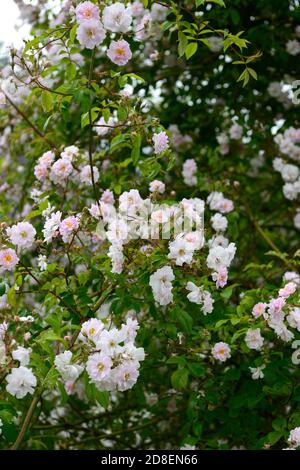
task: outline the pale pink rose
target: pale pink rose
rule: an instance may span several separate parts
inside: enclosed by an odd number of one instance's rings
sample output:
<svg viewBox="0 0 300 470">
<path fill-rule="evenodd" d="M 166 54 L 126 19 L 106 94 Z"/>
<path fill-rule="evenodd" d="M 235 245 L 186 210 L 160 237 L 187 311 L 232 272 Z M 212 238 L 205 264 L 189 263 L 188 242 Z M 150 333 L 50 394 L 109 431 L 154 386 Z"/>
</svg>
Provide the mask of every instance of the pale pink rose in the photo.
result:
<svg viewBox="0 0 300 470">
<path fill-rule="evenodd" d="M 278 318 L 276 317 L 281 318 L 280 314 L 281 314 L 283 308 L 286 302 L 286 300 L 284 297 L 280 297 L 276 299 L 272 299 L 269 304 L 269 313 L 274 319 Z"/>
<path fill-rule="evenodd" d="M 107 189 L 107 190 L 104 191 L 100 200 L 106 204 L 114 204 L 115 200 L 114 201 L 114 196 L 113 192 Z"/>
<path fill-rule="evenodd" d="M 133 386 L 136 382 L 139 375 L 139 372 L 137 368 L 136 363 L 130 361 L 126 364 L 120 365 L 117 369 L 115 373 L 117 384 L 117 389 L 120 391 L 124 391 L 129 389 L 133 387 Z"/>
<path fill-rule="evenodd" d="M 168 210 L 164 209 L 159 209 L 157 210 L 152 212 L 151 217 L 151 219 L 160 224 L 166 223 L 170 218 L 170 213 Z"/>
<path fill-rule="evenodd" d="M 7 229 L 7 235 L 9 236 L 11 243 L 20 248 L 30 248 L 34 242 L 36 231 L 34 227 L 28 222 L 20 222 Z"/>
<path fill-rule="evenodd" d="M 231 350 L 228 344 L 223 342 L 219 342 L 214 345 L 212 349 L 212 356 L 216 359 L 222 362 L 224 362 L 231 357 Z"/>
<path fill-rule="evenodd" d="M 8 270 L 13 270 L 17 263 L 18 263 L 19 259 L 16 253 L 13 249 L 9 248 L 5 249 L 0 250 L 0 266 L 5 269 Z"/>
<path fill-rule="evenodd" d="M 167 132 L 162 131 L 158 133 L 156 133 L 153 135 L 154 151 L 155 154 L 159 154 L 163 152 L 169 148 L 169 139 L 166 133 Z"/>
<path fill-rule="evenodd" d="M 76 18 L 79 24 L 85 21 L 96 20 L 100 21 L 99 20 L 99 8 L 93 3 L 89 1 L 85 1 L 77 6 L 76 11 Z"/>
<path fill-rule="evenodd" d="M 116 2 L 111 5 L 104 8 L 102 18 L 105 29 L 114 32 L 126 33 L 130 28 L 132 21 L 132 16 L 129 8 L 126 8 L 124 4 L 119 2 Z"/>
<path fill-rule="evenodd" d="M 265 314 L 265 309 L 266 311 L 267 304 L 263 303 L 264 302 L 260 302 L 256 304 L 255 304 L 252 310 L 252 315 L 256 318 L 260 317 L 260 316 Z"/>
<path fill-rule="evenodd" d="M 127 41 L 123 40 L 118 40 L 120 41 L 112 41 L 107 51 L 107 55 L 111 61 L 117 65 L 122 66 L 126 64 L 132 57 L 132 53 L 130 49 L 130 47 Z"/>
<path fill-rule="evenodd" d="M 77 31 L 77 39 L 81 45 L 88 49 L 93 49 L 101 44 L 105 38 L 106 33 L 100 21 L 96 20 L 91 20 L 89 21 L 85 21 L 80 24 Z"/>
<path fill-rule="evenodd" d="M 87 372 L 90 378 L 94 382 L 98 382 L 105 379 L 109 375 L 111 370 L 112 364 L 110 357 L 102 353 L 95 353 L 89 357 L 86 367 Z"/>
<path fill-rule="evenodd" d="M 66 159 L 60 158 L 52 165 L 50 175 L 51 180 L 55 183 L 59 183 L 63 181 L 69 176 L 70 176 L 73 170 L 73 167 L 70 161 Z"/>
<path fill-rule="evenodd" d="M 291 295 L 296 291 L 297 285 L 293 282 L 289 282 L 283 288 L 279 290 L 279 296 L 282 297 L 287 297 Z"/>
<path fill-rule="evenodd" d="M 55 155 L 54 152 L 50 151 L 46 151 L 38 160 L 38 163 L 41 164 L 42 164 L 48 167 L 53 163 L 55 159 Z"/>
<path fill-rule="evenodd" d="M 79 225 L 78 219 L 74 216 L 69 216 L 60 223 L 59 230 L 64 242 L 68 242 L 70 241 L 70 237 L 73 233 L 74 231 L 78 229 Z"/>
<path fill-rule="evenodd" d="M 213 273 L 212 276 L 213 281 L 217 282 L 216 283 L 216 287 L 218 288 L 220 287 L 222 288 L 227 284 L 228 276 L 228 271 L 226 267 L 222 266 L 221 266 L 218 271 Z"/>
<path fill-rule="evenodd" d="M 89 207 L 89 211 L 92 216 L 93 217 L 97 219 L 100 219 L 101 217 L 101 211 L 99 206 L 97 205 L 99 204 L 92 204 L 90 208 Z"/>
<path fill-rule="evenodd" d="M 233 202 L 229 199 L 224 198 L 222 201 L 221 200 L 219 206 L 218 210 L 222 213 L 227 213 L 231 212 L 234 208 L 234 206 Z"/>
<path fill-rule="evenodd" d="M 151 182 L 149 188 L 150 192 L 156 192 L 162 194 L 165 192 L 165 184 L 162 182 L 158 180 L 155 180 Z"/>
<path fill-rule="evenodd" d="M 34 174 L 37 180 L 42 182 L 45 181 L 48 175 L 48 166 L 44 164 L 40 163 L 41 164 L 36 165 L 34 169 Z"/>
</svg>

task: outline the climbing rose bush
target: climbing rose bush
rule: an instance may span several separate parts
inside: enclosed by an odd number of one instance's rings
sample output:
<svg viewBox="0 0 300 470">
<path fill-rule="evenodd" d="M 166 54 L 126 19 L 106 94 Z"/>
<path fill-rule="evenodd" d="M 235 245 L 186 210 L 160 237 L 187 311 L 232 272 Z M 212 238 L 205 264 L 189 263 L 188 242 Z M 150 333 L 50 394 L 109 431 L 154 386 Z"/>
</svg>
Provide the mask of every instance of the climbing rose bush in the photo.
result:
<svg viewBox="0 0 300 470">
<path fill-rule="evenodd" d="M 300 35 L 298 2 L 291 0 L 235 0 L 130 1 L 39 1 L 37 6 L 18 0 L 22 21 L 32 26 L 31 35 L 20 50 L 11 49 L 2 62 L 0 88 L 0 446 L 4 449 L 297 449 L 300 445 L 300 310 L 299 293 L 300 167 L 299 74 Z"/>
</svg>

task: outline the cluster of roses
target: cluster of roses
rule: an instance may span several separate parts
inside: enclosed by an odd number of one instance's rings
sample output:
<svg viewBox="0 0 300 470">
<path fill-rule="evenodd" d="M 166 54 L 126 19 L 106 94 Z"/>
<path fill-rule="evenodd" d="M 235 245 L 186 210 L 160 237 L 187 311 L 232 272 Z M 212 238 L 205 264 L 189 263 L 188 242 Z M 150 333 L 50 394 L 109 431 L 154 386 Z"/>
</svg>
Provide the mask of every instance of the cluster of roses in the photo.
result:
<svg viewBox="0 0 300 470">
<path fill-rule="evenodd" d="M 228 270 L 235 255 L 236 247 L 234 243 L 229 243 L 229 240 L 224 235 L 228 225 L 228 221 L 224 214 L 230 213 L 234 208 L 233 202 L 231 200 L 224 197 L 223 193 L 215 191 L 210 193 L 207 200 L 210 210 L 217 211 L 210 219 L 211 226 L 217 232 L 209 241 L 208 239 L 209 253 L 207 259 L 207 265 L 209 269 L 213 270 L 212 277 L 215 282 L 217 288 L 223 287 L 227 284 Z"/>
<path fill-rule="evenodd" d="M 34 227 L 28 222 L 24 221 L 25 222 L 20 222 L 6 229 L 6 234 L 8 243 L 14 245 L 16 249 L 10 248 L 4 246 L 0 251 L 0 266 L 1 270 L 6 270 L 10 271 L 14 269 L 17 264 L 18 264 L 19 260 L 18 254 L 22 251 L 31 248 L 35 241 L 36 231 Z"/>
<path fill-rule="evenodd" d="M 37 384 L 37 378 L 33 373 L 31 368 L 28 367 L 32 350 L 16 344 L 14 340 L 10 343 L 7 338 L 7 334 L 9 326 L 5 321 L 4 323 L 0 324 L 0 364 L 4 364 L 13 361 L 14 365 L 18 362 L 18 367 L 16 366 L 12 368 L 10 373 L 6 377 L 6 383 L 7 381 L 6 390 L 18 399 L 22 399 L 28 394 L 33 394 Z M 10 356 L 10 360 L 8 360 L 7 353 L 7 348 L 11 347 Z M 28 335 L 23 339 L 25 340 L 30 337 Z"/>
<path fill-rule="evenodd" d="M 288 299 L 297 297 L 300 283 L 300 276 L 295 272 L 290 272 L 286 272 L 283 277 L 284 285 L 278 292 L 278 297 L 271 298 L 268 303 L 262 302 L 257 303 L 253 308 L 252 313 L 255 318 L 263 317 L 271 329 L 273 329 L 277 336 L 282 340 L 289 343 L 294 337 L 294 333 L 290 331 L 284 322 L 286 320 L 289 326 L 300 332 L 300 311 L 299 307 L 294 307 L 292 300 L 289 306 Z"/>
<path fill-rule="evenodd" d="M 294 333 L 288 329 L 284 322 L 285 318 L 290 327 L 294 328 L 300 332 L 300 309 L 294 306 L 293 301 L 289 306 L 287 302 L 289 297 L 296 295 L 299 288 L 300 282 L 299 275 L 295 272 L 286 272 L 283 278 L 284 282 L 284 287 L 279 290 L 278 297 L 270 299 L 269 303 L 259 302 L 253 306 L 252 313 L 255 318 L 263 317 L 270 328 L 273 329 L 277 336 L 286 342 L 290 342 L 294 337 Z M 245 337 L 245 341 L 248 348 L 253 350 L 260 351 L 265 343 L 260 328 L 249 328 L 246 333 Z M 229 344 L 221 342 L 216 344 L 212 350 L 213 357 L 223 362 L 230 358 L 231 354 Z M 257 367 L 250 367 L 253 380 L 261 379 L 265 376 L 263 370 L 267 366 L 263 364 Z M 300 364 L 299 353 L 299 348 L 293 355 L 293 364 Z M 291 345 L 295 349 L 300 343 L 296 341 Z"/>
<path fill-rule="evenodd" d="M 42 189 L 47 190 L 51 181 L 54 185 L 65 186 L 68 180 L 71 180 L 80 184 L 89 186 L 92 185 L 92 170 L 93 172 L 93 179 L 96 183 L 99 179 L 99 171 L 97 167 L 93 166 L 93 168 L 88 164 L 84 164 L 85 156 L 81 156 L 78 147 L 74 145 L 65 148 L 57 160 L 53 151 L 47 151 L 39 158 L 34 168 L 34 173 L 37 180 L 43 184 Z"/>
<path fill-rule="evenodd" d="M 102 17 L 98 6 L 90 1 L 85 1 L 77 6 L 75 13 L 78 25 L 77 34 L 77 38 L 82 46 L 89 49 L 93 49 L 103 43 L 107 33 L 120 33 L 121 35 L 133 32 L 136 41 L 143 41 L 149 38 L 153 33 L 151 24 L 155 21 L 161 21 L 166 17 L 167 8 L 159 4 L 152 5 L 151 10 L 146 10 L 141 2 L 136 1 L 126 7 L 123 3 L 117 2 L 103 8 Z M 132 54 L 129 43 L 123 39 L 116 40 L 112 40 L 107 50 L 107 55 L 110 60 L 117 65 L 122 66 L 126 64 L 132 58 Z"/>
<path fill-rule="evenodd" d="M 96 388 L 101 391 L 124 391 L 132 388 L 136 382 L 139 375 L 140 362 L 143 361 L 145 356 L 143 348 L 137 348 L 134 343 L 139 326 L 136 320 L 129 317 L 119 330 L 115 327 L 107 328 L 103 322 L 97 318 L 93 318 L 83 323 L 77 344 L 80 346 L 83 341 L 85 353 L 87 357 L 85 362 L 78 364 L 74 361 L 72 352 L 68 350 L 55 356 L 55 366 L 61 376 L 65 386 L 66 391 L 71 395 L 74 391 L 76 381 L 85 368 L 89 377 L 91 383 L 95 384 Z"/>
<path fill-rule="evenodd" d="M 76 382 L 82 373 L 86 369 L 91 382 L 100 390 L 116 391 L 125 391 L 132 387 L 136 382 L 139 375 L 140 362 L 144 360 L 144 348 L 137 348 L 134 343 L 139 326 L 136 320 L 130 318 L 118 329 L 114 327 L 106 328 L 104 323 L 96 318 L 92 318 L 83 324 L 76 346 L 80 349 L 80 343 L 84 343 L 85 355 L 88 351 L 87 361 L 83 363 L 76 363 L 73 359 L 73 353 L 69 350 L 56 355 L 54 363 L 63 380 L 65 388 L 68 394 L 74 393 Z M 37 384 L 37 379 L 29 365 L 32 349 L 13 344 L 10 353 L 14 366 L 6 377 L 6 390 L 18 399 L 22 399 L 28 394 L 33 394 Z M 9 324 L 1 323 L 0 329 L 1 364 L 8 362 L 5 343 Z M 16 361 L 19 365 L 15 366 Z"/>
<path fill-rule="evenodd" d="M 211 210 L 216 210 L 220 211 L 212 217 L 211 222 L 214 229 L 217 233 L 213 238 L 208 241 L 209 251 L 207 259 L 207 264 L 208 268 L 213 270 L 212 277 L 216 284 L 217 288 L 226 286 L 228 274 L 228 269 L 235 255 L 236 248 L 234 243 L 229 243 L 228 239 L 224 237 L 223 232 L 227 226 L 227 219 L 220 212 L 226 213 L 233 210 L 233 204 L 231 200 L 224 198 L 222 193 L 215 192 L 210 194 L 208 201 Z M 189 222 L 188 230 L 180 233 L 176 236 L 174 240 L 169 242 L 169 251 L 168 258 L 174 261 L 177 266 L 188 265 L 192 264 L 194 252 L 201 249 L 204 244 L 203 232 L 200 227 L 203 223 L 204 203 L 202 200 L 195 198 L 193 199 L 185 199 L 179 204 L 185 208 L 185 214 Z M 175 278 L 173 270 L 169 265 L 159 269 L 150 276 L 150 285 L 152 289 L 155 300 L 161 305 L 167 305 L 173 302 L 172 286 L 172 282 Z M 198 286 L 192 282 L 188 282 L 186 288 L 189 292 L 187 298 L 192 302 L 200 305 L 204 314 L 211 313 L 213 309 L 213 299 L 210 293 L 201 286 Z M 169 215 L 161 211 L 160 216 L 162 223 L 166 223 Z M 169 209 L 176 225 L 176 211 Z M 197 230 L 192 230 L 193 224 L 196 224 Z"/>
</svg>

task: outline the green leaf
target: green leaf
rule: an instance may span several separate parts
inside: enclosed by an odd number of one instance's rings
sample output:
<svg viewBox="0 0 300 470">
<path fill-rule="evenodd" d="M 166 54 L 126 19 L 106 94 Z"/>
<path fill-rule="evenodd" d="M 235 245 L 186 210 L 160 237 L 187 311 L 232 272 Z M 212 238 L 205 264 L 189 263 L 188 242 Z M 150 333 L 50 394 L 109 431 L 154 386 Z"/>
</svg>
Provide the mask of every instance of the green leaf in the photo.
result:
<svg viewBox="0 0 300 470">
<path fill-rule="evenodd" d="M 281 431 L 285 429 L 287 425 L 287 422 L 285 418 L 283 417 L 278 417 L 272 422 L 272 426 L 275 431 Z"/>
<path fill-rule="evenodd" d="M 191 58 L 196 52 L 198 48 L 198 44 L 196 42 L 192 42 L 188 44 L 185 51 L 185 55 L 187 59 Z"/>
<path fill-rule="evenodd" d="M 188 40 L 186 36 L 183 32 L 179 31 L 178 34 L 178 51 L 179 57 L 181 57 L 183 56 L 188 45 Z"/>
<path fill-rule="evenodd" d="M 248 66 L 248 71 L 252 77 L 256 80 L 257 80 L 257 74 L 255 70 L 249 67 Z"/>
<path fill-rule="evenodd" d="M 201 365 L 197 363 L 188 363 L 188 367 L 192 373 L 194 375 L 198 377 L 204 375 L 205 371 L 204 367 Z"/>
<path fill-rule="evenodd" d="M 127 139 L 127 135 L 123 134 L 119 134 L 112 139 L 110 147 L 110 150 L 112 150 L 114 149 L 122 143 L 124 143 Z"/>
<path fill-rule="evenodd" d="M 270 432 L 268 435 L 268 442 L 271 446 L 277 443 L 283 435 L 284 434 L 280 431 L 273 431 L 275 432 Z"/>
<path fill-rule="evenodd" d="M 77 28 L 78 26 L 76 22 L 75 24 L 72 28 L 70 32 L 70 40 L 69 45 L 73 44 L 74 43 L 77 31 Z"/>
<path fill-rule="evenodd" d="M 17 302 L 16 297 L 16 295 L 14 287 L 11 287 L 8 291 L 7 296 L 7 300 L 10 306 L 15 307 Z"/>
<path fill-rule="evenodd" d="M 50 330 L 52 329 L 41 332 L 40 334 L 36 340 L 37 343 L 41 343 L 51 341 L 51 342 L 56 341 L 64 342 L 65 341 L 52 330 Z"/>
<path fill-rule="evenodd" d="M 54 104 L 53 94 L 51 92 L 47 91 L 42 91 L 41 96 L 41 100 L 44 113 L 45 112 L 49 112 L 53 110 Z"/>
<path fill-rule="evenodd" d="M 188 376 L 189 374 L 187 369 L 185 368 L 180 367 L 172 374 L 171 379 L 172 386 L 176 389 L 180 390 L 185 388 L 187 386 L 188 380 Z"/>
<path fill-rule="evenodd" d="M 117 116 L 119 121 L 123 121 L 127 119 L 128 115 L 127 109 L 125 107 L 121 106 L 119 106 L 117 112 Z"/>
<path fill-rule="evenodd" d="M 103 117 L 106 124 L 107 124 L 111 115 L 110 109 L 108 108 L 104 108 L 102 112 Z"/>
<path fill-rule="evenodd" d="M 180 311 L 178 311 L 178 313 L 177 318 L 182 327 L 183 331 L 189 334 L 192 333 L 193 322 L 193 318 L 186 312 L 182 310 Z"/>
<path fill-rule="evenodd" d="M 81 127 L 82 129 L 91 124 L 95 122 L 98 117 L 100 109 L 95 107 L 90 110 L 90 113 L 89 111 L 81 115 Z M 91 119 L 91 123 L 90 121 Z"/>
<path fill-rule="evenodd" d="M 185 357 L 181 356 L 171 356 L 166 362 L 166 364 L 179 364 L 184 366 L 186 364 L 186 360 Z"/>
<path fill-rule="evenodd" d="M 131 158 L 134 165 L 136 165 L 138 162 L 140 155 L 140 149 L 142 140 L 142 136 L 139 134 L 137 134 L 133 139 L 133 146 L 131 154 Z"/>
<path fill-rule="evenodd" d="M 95 397 L 97 401 L 103 408 L 107 409 L 109 405 L 110 401 L 110 397 L 109 392 L 105 391 L 98 391 L 96 388 L 95 393 Z"/>
<path fill-rule="evenodd" d="M 224 319 L 220 320 L 216 323 L 215 328 L 217 328 L 217 329 L 224 325 L 225 324 L 230 320 L 228 319 Z"/>
<path fill-rule="evenodd" d="M 136 79 L 134 80 L 145 82 L 144 78 L 143 78 L 140 76 L 134 73 L 128 73 L 123 76 L 127 78 L 129 78 Z"/>
<path fill-rule="evenodd" d="M 69 63 L 67 66 L 65 74 L 67 79 L 68 80 L 72 80 L 76 77 L 77 71 L 76 67 L 74 63 Z"/>
</svg>

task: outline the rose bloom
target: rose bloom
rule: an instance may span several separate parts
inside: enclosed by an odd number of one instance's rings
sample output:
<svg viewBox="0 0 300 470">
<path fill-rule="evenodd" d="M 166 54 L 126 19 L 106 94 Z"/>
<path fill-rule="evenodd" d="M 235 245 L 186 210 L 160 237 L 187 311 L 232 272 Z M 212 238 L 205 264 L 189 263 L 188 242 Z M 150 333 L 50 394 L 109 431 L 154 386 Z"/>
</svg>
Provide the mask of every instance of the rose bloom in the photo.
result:
<svg viewBox="0 0 300 470">
<path fill-rule="evenodd" d="M 51 168 L 51 170 L 50 177 L 52 181 L 56 182 L 60 180 L 63 180 L 68 177 L 72 173 L 73 169 L 73 167 L 70 161 L 66 159 L 60 158 L 55 162 Z"/>
<path fill-rule="evenodd" d="M 212 356 L 216 359 L 222 362 L 224 362 L 231 357 L 231 350 L 228 344 L 223 342 L 219 342 L 214 345 L 212 349 Z"/>
<path fill-rule="evenodd" d="M 0 250 L 0 266 L 5 269 L 7 270 L 11 270 L 15 267 L 19 260 L 19 259 L 14 250 L 10 248 Z"/>
<path fill-rule="evenodd" d="M 297 287 L 297 285 L 293 282 L 289 282 L 283 288 L 279 290 L 279 296 L 282 297 L 287 297 L 291 295 L 296 291 Z"/>
<path fill-rule="evenodd" d="M 166 223 L 170 218 L 170 212 L 166 209 L 159 209 L 157 210 L 152 212 L 151 217 L 151 219 L 160 224 Z"/>
<path fill-rule="evenodd" d="M 167 132 L 161 131 L 160 133 L 156 133 L 153 135 L 154 151 L 155 154 L 159 154 L 163 152 L 169 148 L 169 139 L 166 133 Z"/>
<path fill-rule="evenodd" d="M 255 305 L 254 306 L 252 310 L 252 315 L 256 318 L 264 314 L 267 306 L 265 303 L 261 302 L 260 302 Z"/>
<path fill-rule="evenodd" d="M 85 1 L 77 6 L 76 11 L 76 18 L 79 24 L 80 22 L 94 20 L 99 20 L 99 8 L 93 3 L 89 1 Z"/>
<path fill-rule="evenodd" d="M 165 184 L 162 182 L 158 180 L 155 180 L 151 182 L 149 188 L 150 192 L 156 192 L 162 194 L 165 192 Z"/>
<path fill-rule="evenodd" d="M 68 217 L 62 221 L 59 227 L 59 231 L 64 241 L 68 241 L 68 237 L 74 230 L 78 229 L 79 223 L 78 224 L 78 220 L 75 216 L 72 216 Z"/>
<path fill-rule="evenodd" d="M 107 190 L 104 191 L 101 197 L 101 201 L 105 203 L 106 204 L 114 204 L 115 200 L 114 201 L 114 196 L 113 192 L 107 189 Z"/>
<path fill-rule="evenodd" d="M 259 350 L 263 347 L 264 339 L 261 335 L 260 328 L 254 329 L 250 329 L 246 332 L 245 341 L 249 349 Z"/>
<path fill-rule="evenodd" d="M 28 222 L 21 222 L 7 229 L 7 234 L 9 237 L 11 242 L 19 248 L 27 248 L 31 247 L 33 243 L 35 238 L 36 232 L 35 228 Z"/>
<path fill-rule="evenodd" d="M 126 64 L 132 57 L 132 53 L 130 49 L 130 47 L 127 41 L 123 40 L 118 40 L 120 41 L 112 41 L 107 51 L 107 55 L 111 61 L 117 65 L 122 66 Z"/>
<path fill-rule="evenodd" d="M 105 29 L 109 30 L 113 32 L 119 32 L 126 33 L 129 29 L 132 22 L 132 17 L 129 9 L 124 7 L 126 6 L 118 1 L 112 5 L 105 7 L 103 13 L 103 22 Z"/>
<path fill-rule="evenodd" d="M 100 21 L 96 20 L 91 20 L 89 21 L 85 21 L 80 24 L 77 31 L 77 38 L 80 44 L 88 49 L 93 49 L 98 46 L 102 43 L 106 35 L 106 33 Z"/>
<path fill-rule="evenodd" d="M 139 372 L 136 366 L 136 364 L 130 361 L 126 364 L 120 365 L 117 370 L 116 373 L 117 385 L 117 389 L 120 391 L 124 391 L 129 389 L 133 387 L 133 386 L 136 382 L 139 375 Z"/>
<path fill-rule="evenodd" d="M 298 447 L 300 444 L 300 427 L 297 427 L 292 430 L 291 431 L 288 440 L 289 444 L 294 448 Z"/>
<path fill-rule="evenodd" d="M 212 279 L 216 282 L 216 287 L 218 288 L 222 288 L 227 284 L 228 276 L 228 271 L 226 267 L 222 266 L 221 266 L 218 271 L 213 273 L 212 275 Z"/>
<path fill-rule="evenodd" d="M 100 381 L 104 379 L 109 375 L 111 370 L 112 364 L 110 357 L 102 353 L 96 353 L 89 356 L 86 367 L 89 376 L 92 381 L 96 382 Z"/>
<path fill-rule="evenodd" d="M 55 159 L 55 155 L 54 152 L 50 151 L 46 151 L 38 160 L 38 163 L 41 164 L 42 164 L 48 167 L 53 163 Z"/>
<path fill-rule="evenodd" d="M 37 180 L 42 182 L 45 181 L 48 175 L 48 168 L 45 164 L 39 163 L 41 164 L 36 165 L 34 169 L 34 174 Z"/>
<path fill-rule="evenodd" d="M 222 201 L 220 201 L 218 209 L 221 213 L 227 213 L 231 212 L 234 208 L 234 206 L 233 202 L 229 199 L 224 198 Z"/>
</svg>

